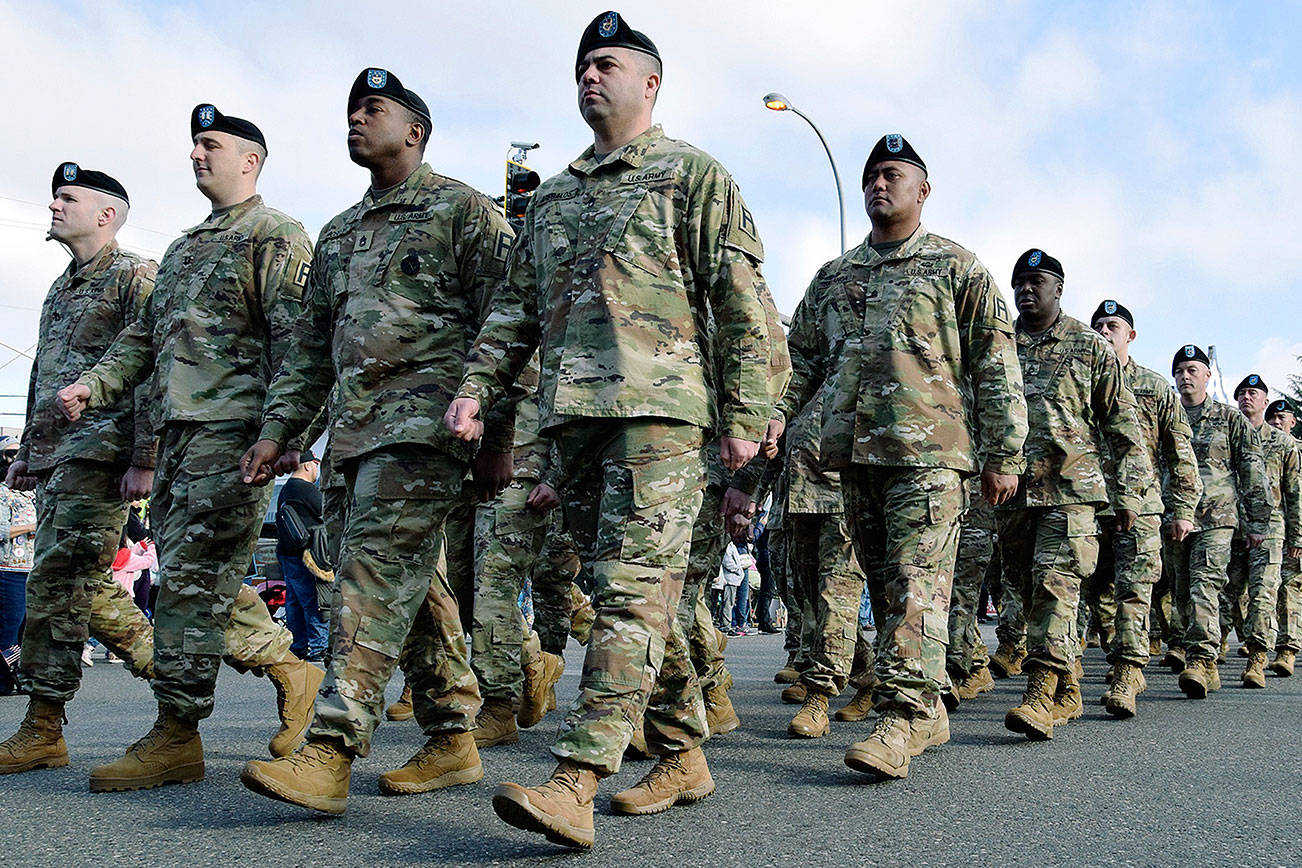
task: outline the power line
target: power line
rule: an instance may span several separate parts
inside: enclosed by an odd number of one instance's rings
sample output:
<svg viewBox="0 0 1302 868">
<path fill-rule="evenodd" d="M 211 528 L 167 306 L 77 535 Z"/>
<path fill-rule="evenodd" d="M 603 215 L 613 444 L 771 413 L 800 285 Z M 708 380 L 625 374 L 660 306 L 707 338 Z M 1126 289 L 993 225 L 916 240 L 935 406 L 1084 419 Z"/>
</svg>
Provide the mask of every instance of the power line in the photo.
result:
<svg viewBox="0 0 1302 868">
<path fill-rule="evenodd" d="M 48 206 L 39 203 L 7 196 L 0 195 L 0 200 L 2 200 L 38 208 L 42 210 L 47 210 Z M 131 228 L 140 231 L 158 235 L 170 239 L 176 238 L 178 233 L 170 233 L 139 226 L 132 224 Z"/>
</svg>

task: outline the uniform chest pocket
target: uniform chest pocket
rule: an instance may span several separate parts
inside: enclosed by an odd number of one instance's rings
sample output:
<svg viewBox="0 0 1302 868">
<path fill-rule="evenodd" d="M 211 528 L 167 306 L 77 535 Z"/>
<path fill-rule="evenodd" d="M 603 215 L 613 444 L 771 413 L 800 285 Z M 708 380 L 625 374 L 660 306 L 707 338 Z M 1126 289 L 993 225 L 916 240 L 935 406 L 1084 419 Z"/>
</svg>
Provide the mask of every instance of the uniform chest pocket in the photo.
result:
<svg viewBox="0 0 1302 868">
<path fill-rule="evenodd" d="M 677 218 L 671 197 L 662 193 L 646 190 L 641 190 L 625 199 L 606 233 L 603 249 L 615 257 L 650 274 L 659 276 L 668 272 L 677 273 L 680 269 L 675 240 Z"/>
<path fill-rule="evenodd" d="M 71 347 L 82 351 L 103 353 L 111 343 L 123 325 L 119 308 L 115 298 L 92 295 L 88 295 L 74 301 L 78 308 L 71 314 L 77 319 L 70 332 L 69 343 Z"/>
<path fill-rule="evenodd" d="M 252 242 L 246 239 L 229 246 L 212 245 L 202 252 L 201 258 L 182 274 L 180 279 L 185 281 L 188 298 L 199 303 L 199 307 L 226 313 L 233 306 L 238 304 L 249 282 L 251 258 L 249 252 Z"/>
</svg>

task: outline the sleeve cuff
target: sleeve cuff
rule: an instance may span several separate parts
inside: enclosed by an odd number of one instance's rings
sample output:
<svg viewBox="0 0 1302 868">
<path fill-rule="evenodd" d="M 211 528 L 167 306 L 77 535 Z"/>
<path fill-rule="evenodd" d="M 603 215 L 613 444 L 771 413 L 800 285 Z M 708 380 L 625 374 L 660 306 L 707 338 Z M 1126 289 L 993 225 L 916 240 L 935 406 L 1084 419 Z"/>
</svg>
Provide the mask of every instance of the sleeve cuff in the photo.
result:
<svg viewBox="0 0 1302 868">
<path fill-rule="evenodd" d="M 289 439 L 289 431 L 286 425 L 281 421 L 274 419 L 269 419 L 264 421 L 260 432 L 259 439 L 270 440 L 278 444 L 283 449 L 286 445 Z"/>
<path fill-rule="evenodd" d="M 133 449 L 131 456 L 131 466 L 152 470 L 156 467 L 156 451 L 153 445 L 146 447 L 137 447 Z"/>
<path fill-rule="evenodd" d="M 1012 456 L 992 456 L 985 459 L 982 468 L 982 472 L 990 472 L 1007 475 L 1022 475 L 1026 469 L 1025 459 L 1020 455 Z"/>
<path fill-rule="evenodd" d="M 748 409 L 727 414 L 722 420 L 721 429 L 721 436 L 734 437 L 753 442 L 761 442 L 765 433 L 769 420 L 775 415 L 769 411 L 761 412 L 757 409 Z"/>
</svg>

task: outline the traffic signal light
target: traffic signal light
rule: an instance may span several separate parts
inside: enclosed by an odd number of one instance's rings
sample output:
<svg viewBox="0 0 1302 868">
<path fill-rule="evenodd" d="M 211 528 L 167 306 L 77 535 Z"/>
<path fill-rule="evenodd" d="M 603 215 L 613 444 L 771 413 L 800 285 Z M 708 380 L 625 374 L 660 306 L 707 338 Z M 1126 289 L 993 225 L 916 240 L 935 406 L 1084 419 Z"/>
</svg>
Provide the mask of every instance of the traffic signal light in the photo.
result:
<svg viewBox="0 0 1302 868">
<path fill-rule="evenodd" d="M 506 162 L 505 194 L 503 204 L 507 221 L 517 233 L 522 229 L 526 210 L 530 197 L 540 184 L 540 177 L 524 163 L 528 151 L 538 147 L 537 143 L 512 142 L 513 152 Z"/>
</svg>

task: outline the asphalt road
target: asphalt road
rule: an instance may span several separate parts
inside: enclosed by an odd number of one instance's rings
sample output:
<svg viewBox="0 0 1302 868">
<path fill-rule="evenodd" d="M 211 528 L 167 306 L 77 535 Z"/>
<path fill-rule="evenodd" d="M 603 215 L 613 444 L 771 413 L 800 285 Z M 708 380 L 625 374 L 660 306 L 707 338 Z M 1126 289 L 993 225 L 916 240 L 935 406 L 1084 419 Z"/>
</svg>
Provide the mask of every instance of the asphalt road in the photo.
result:
<svg viewBox="0 0 1302 868">
<path fill-rule="evenodd" d="M 66 730 L 71 766 L 0 778 L 0 865 L 294 865 L 487 864 L 523 860 L 590 865 L 1147 864 L 1302 865 L 1302 677 L 1270 680 L 1266 691 L 1241 689 L 1237 657 L 1221 668 L 1226 688 L 1202 703 L 1183 699 L 1171 674 L 1150 665 L 1148 689 L 1135 720 L 1115 722 L 1096 704 L 1105 665 L 1096 649 L 1086 656 L 1086 717 L 1059 730 L 1051 742 L 1032 744 L 1004 730 L 1001 716 L 1020 697 L 1021 682 L 1006 682 L 951 716 L 952 741 L 914 761 L 908 780 L 873 784 L 842 765 L 844 748 L 867 734 L 868 724 L 834 723 L 831 735 L 811 743 L 787 740 L 784 727 L 796 708 L 781 704 L 771 676 L 783 659 L 779 635 L 734 638 L 727 649 L 742 728 L 706 745 L 718 792 L 699 803 L 641 819 L 610 815 L 609 794 L 635 782 L 649 766 L 632 762 L 603 785 L 597 801 L 596 847 L 587 854 L 570 853 L 501 823 L 490 809 L 491 791 L 501 779 L 536 784 L 554 765 L 546 749 L 557 725 L 555 712 L 514 745 L 486 750 L 484 782 L 405 799 L 379 796 L 376 777 L 406 760 L 424 741 L 413 722 L 382 726 L 371 756 L 355 763 L 349 809 L 341 818 L 322 817 L 248 793 L 237 781 L 244 760 L 265 755 L 265 743 L 274 730 L 274 692 L 268 681 L 223 669 L 215 715 L 203 724 L 208 779 L 201 783 L 127 794 L 90 794 L 86 779 L 91 766 L 113 759 L 151 725 L 155 713 L 150 692 L 118 666 L 99 663 L 87 671 Z M 11 733 L 24 713 L 24 698 L 0 698 L 0 730 Z M 562 695 L 575 695 L 581 650 L 571 643 Z"/>
</svg>

